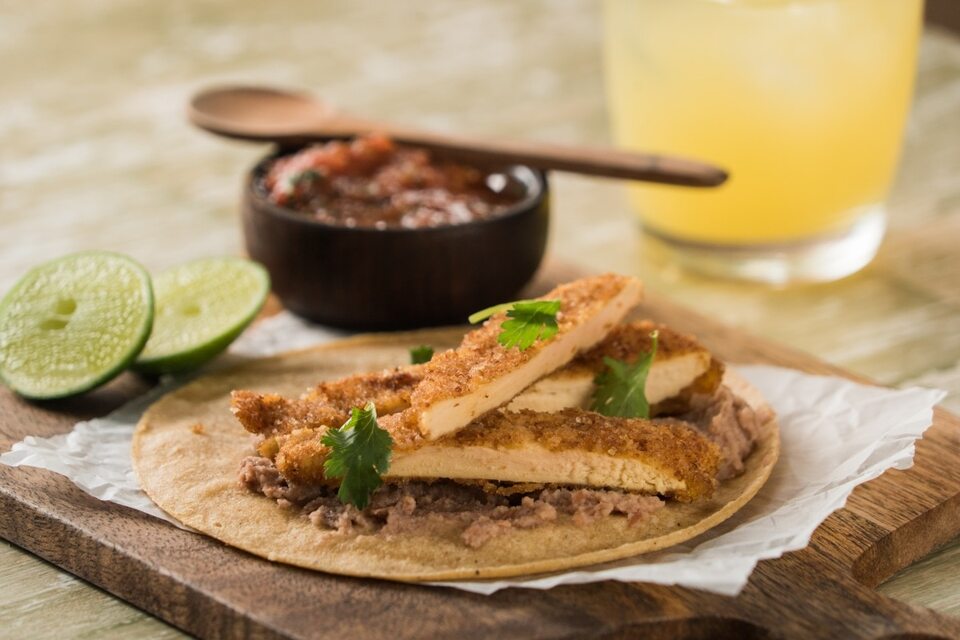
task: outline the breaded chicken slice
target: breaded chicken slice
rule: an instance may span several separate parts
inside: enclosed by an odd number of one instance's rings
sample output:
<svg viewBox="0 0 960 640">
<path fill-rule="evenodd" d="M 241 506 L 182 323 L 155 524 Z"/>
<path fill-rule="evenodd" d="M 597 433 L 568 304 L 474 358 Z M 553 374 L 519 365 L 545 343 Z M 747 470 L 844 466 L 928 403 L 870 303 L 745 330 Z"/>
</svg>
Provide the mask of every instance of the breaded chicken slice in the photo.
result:
<svg viewBox="0 0 960 640">
<path fill-rule="evenodd" d="M 506 313 L 499 313 L 484 323 L 482 327 L 467 334 L 458 348 L 438 354 L 424 366 L 423 377 L 410 396 L 410 406 L 403 411 L 384 418 L 384 428 L 401 423 L 406 427 L 415 428 L 428 440 L 433 440 L 464 427 L 483 414 L 504 404 L 536 381 L 554 372 L 581 353 L 599 343 L 639 302 L 642 296 L 642 285 L 638 279 L 611 274 L 579 279 L 559 286 L 539 299 L 561 301 L 556 318 L 558 327 L 557 334 L 546 340 L 538 340 L 524 350 L 505 347 L 497 341 L 502 325 L 507 319 Z"/>
<path fill-rule="evenodd" d="M 693 338 L 647 321 L 616 326 L 603 341 L 552 375 L 538 381 L 511 401 L 507 408 L 515 411 L 526 409 L 543 412 L 550 412 L 572 407 L 588 408 L 595 389 L 594 379 L 605 368 L 604 357 L 632 363 L 652 348 L 652 331 L 658 330 L 658 348 L 646 381 L 645 396 L 651 406 L 675 397 L 709 371 L 713 360 L 709 351 Z M 714 381 L 719 384 L 719 377 Z"/>
<path fill-rule="evenodd" d="M 464 479 L 613 488 L 653 495 L 657 494 L 685 501 L 712 494 L 715 487 L 720 454 L 717 446 L 693 428 L 677 423 L 660 423 L 644 419 L 615 418 L 577 409 L 567 409 L 554 413 L 495 411 L 480 418 L 464 429 L 412 450 L 395 450 L 387 477 Z"/>
<path fill-rule="evenodd" d="M 658 350 L 647 380 L 646 395 L 653 405 L 653 415 L 682 412 L 692 392 L 710 394 L 719 386 L 723 371 L 722 365 L 711 357 L 709 351 L 691 337 L 647 321 L 616 326 L 603 341 L 549 376 L 540 380 L 514 398 L 507 407 L 512 410 L 558 411 L 567 408 L 588 408 L 594 387 L 593 380 L 604 368 L 603 357 L 633 362 L 651 348 L 650 334 L 655 328 L 659 333 Z M 373 401 L 380 417 L 410 408 L 411 394 L 423 378 L 425 365 L 412 365 L 380 372 L 358 374 L 320 384 L 301 399 L 286 399 L 276 395 L 239 390 L 232 393 L 232 408 L 237 418 L 248 431 L 269 437 L 303 429 L 338 426 L 348 419 L 351 409 Z"/>
</svg>

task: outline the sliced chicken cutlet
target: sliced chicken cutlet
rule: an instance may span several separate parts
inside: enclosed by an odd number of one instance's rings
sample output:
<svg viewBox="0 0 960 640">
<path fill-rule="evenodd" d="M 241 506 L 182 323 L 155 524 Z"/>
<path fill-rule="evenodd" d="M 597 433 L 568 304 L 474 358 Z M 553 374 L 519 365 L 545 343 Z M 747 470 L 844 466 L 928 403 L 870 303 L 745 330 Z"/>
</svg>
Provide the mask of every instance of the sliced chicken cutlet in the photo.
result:
<svg viewBox="0 0 960 640">
<path fill-rule="evenodd" d="M 604 369 L 604 356 L 631 362 L 650 350 L 650 333 L 655 329 L 659 330 L 658 350 L 647 380 L 646 394 L 653 404 L 653 414 L 678 413 L 686 410 L 686 401 L 692 393 L 710 394 L 719 386 L 723 369 L 719 362 L 711 359 L 709 352 L 693 338 L 647 321 L 616 326 L 603 341 L 549 376 L 540 380 L 512 400 L 507 407 L 512 410 L 558 411 L 565 408 L 588 408 L 593 391 L 593 378 Z M 274 394 L 261 394 L 241 389 L 232 393 L 232 408 L 237 418 L 248 431 L 266 436 L 286 434 L 296 430 L 340 425 L 348 419 L 351 408 L 364 406 L 368 402 L 374 402 L 380 418 L 409 408 L 411 395 L 423 377 L 425 365 L 412 365 L 382 372 L 358 374 L 320 384 L 301 399 L 286 399 Z"/>
<path fill-rule="evenodd" d="M 412 447 L 410 439 L 396 439 L 386 478 L 438 478 L 567 485 L 620 489 L 667 496 L 682 500 L 691 500 L 713 493 L 720 459 L 719 448 L 694 428 L 674 420 L 652 420 L 609 417 L 576 408 L 554 413 L 493 411 L 480 418 L 464 429 L 434 441 L 425 442 L 421 439 Z M 278 470 L 286 480 L 299 485 L 329 484 L 323 473 L 325 450 L 321 443 L 325 429 L 297 431 L 277 438 L 281 445 L 274 460 Z M 419 433 L 409 436 L 418 440 Z"/>
<path fill-rule="evenodd" d="M 526 409 L 542 412 L 553 412 L 572 407 L 589 408 L 594 390 L 594 379 L 605 367 L 603 359 L 607 357 L 632 363 L 652 348 L 651 332 L 659 330 L 658 349 L 647 378 L 645 393 L 648 402 L 652 405 L 674 398 L 709 371 L 714 362 L 709 351 L 694 339 L 648 321 L 616 326 L 598 346 L 579 356 L 568 365 L 552 375 L 538 381 L 510 402 L 508 409 L 515 411 Z M 719 385 L 719 377 L 714 380 Z"/>
<path fill-rule="evenodd" d="M 497 342 L 506 313 L 495 315 L 480 328 L 466 334 L 459 347 L 438 354 L 426 364 L 373 374 L 362 374 L 320 385 L 303 400 L 284 400 L 278 396 L 236 390 L 232 395 L 232 410 L 248 431 L 261 434 L 287 433 L 296 428 L 339 425 L 311 420 L 328 417 L 325 411 L 307 409 L 303 403 L 321 404 L 346 411 L 373 400 L 383 418 L 381 425 L 390 432 L 414 429 L 430 440 L 463 427 L 480 415 L 504 404 L 535 381 L 563 366 L 580 353 L 593 347 L 640 301 L 643 286 L 634 278 L 609 274 L 579 280 L 557 287 L 540 299 L 561 301 L 557 317 L 558 331 L 551 339 L 538 341 L 525 350 L 504 347 Z"/>
<path fill-rule="evenodd" d="M 494 411 L 476 420 L 466 428 L 412 450 L 395 450 L 387 478 L 441 478 L 582 486 L 619 489 L 667 496 L 686 501 L 711 494 L 715 487 L 720 456 L 718 447 L 693 428 L 675 422 L 663 423 L 642 419 L 615 418 L 577 409 L 567 409 L 554 413 Z"/>
<path fill-rule="evenodd" d="M 648 420 L 607 417 L 578 408 L 565 407 L 553 412 L 502 409 L 487 413 L 463 429 L 430 442 L 415 429 L 396 424 L 390 433 L 394 441 L 392 462 L 388 477 L 433 477 L 549 484 L 572 484 L 659 493 L 689 500 L 711 492 L 712 483 L 702 480 L 702 471 L 709 479 L 717 475 L 719 450 L 702 431 L 673 418 Z M 260 455 L 273 459 L 282 476 L 295 483 L 307 485 L 325 482 L 323 466 L 328 451 L 321 441 L 328 426 L 315 424 L 263 439 L 258 448 Z M 722 365 L 714 360 L 703 374 L 693 380 L 680 393 L 653 408 L 674 405 L 670 413 L 689 411 L 689 397 L 712 398 L 720 389 Z M 307 415 L 311 411 L 309 402 L 279 399 L 291 405 L 286 415 Z M 552 398 L 579 398 L 578 389 L 566 393 L 558 383 Z M 658 474 L 652 471 L 661 463 L 669 468 Z M 556 375 L 576 383 L 576 379 L 562 372 Z M 349 409 L 343 408 L 337 419 L 346 419 Z M 596 354 L 591 354 L 582 364 L 590 363 Z M 336 419 L 325 424 L 338 425 Z M 263 406 L 275 410 L 269 402 Z"/>
<path fill-rule="evenodd" d="M 648 394 L 657 399 L 652 407 L 653 415 L 681 413 L 688 410 L 690 397 L 694 394 L 710 395 L 719 387 L 724 365 L 710 358 L 709 352 L 692 338 L 646 321 L 617 326 L 602 342 L 517 396 L 508 406 L 510 410 L 558 411 L 568 408 L 588 408 L 593 390 L 593 379 L 603 368 L 604 356 L 632 362 L 650 349 L 650 332 L 656 328 L 660 333 L 656 357 L 647 380 Z M 291 465 L 314 446 L 319 447 L 319 436 L 310 432 L 340 426 L 349 418 L 351 409 L 373 401 L 381 420 L 391 431 L 394 438 L 418 447 L 424 441 L 417 430 L 401 424 L 390 425 L 383 417 L 410 407 L 410 395 L 423 377 L 425 365 L 412 365 L 384 371 L 358 374 L 320 384 L 302 398 L 290 399 L 274 394 L 262 394 L 240 390 L 232 393 L 232 410 L 247 431 L 264 436 L 258 446 L 259 454 L 271 458 L 276 456 L 283 441 L 287 454 L 283 458 Z M 296 438 L 276 436 L 287 436 L 298 431 Z"/>
<path fill-rule="evenodd" d="M 410 395 L 422 376 L 423 365 L 411 365 L 406 367 L 372 373 L 355 374 L 341 379 L 321 383 L 300 399 L 287 398 L 278 394 L 263 394 L 247 390 L 231 391 L 231 411 L 247 431 L 264 437 L 256 446 L 261 455 L 272 458 L 280 448 L 275 436 L 340 426 L 348 419 L 352 408 L 364 406 L 367 402 L 374 402 L 378 415 L 385 415 L 403 410 L 410 406 Z"/>
<path fill-rule="evenodd" d="M 580 279 L 560 286 L 539 299 L 561 301 L 557 317 L 558 331 L 551 339 L 537 341 L 527 349 L 507 348 L 498 343 L 501 326 L 507 319 L 506 313 L 497 314 L 478 329 L 467 334 L 458 348 L 438 354 L 424 366 L 423 378 L 410 395 L 410 407 L 399 413 L 384 418 L 384 428 L 400 423 L 415 428 L 429 441 L 464 427 L 483 414 L 506 403 L 520 391 L 569 362 L 581 352 L 599 343 L 642 298 L 642 285 L 638 279 L 611 274 Z"/>
</svg>

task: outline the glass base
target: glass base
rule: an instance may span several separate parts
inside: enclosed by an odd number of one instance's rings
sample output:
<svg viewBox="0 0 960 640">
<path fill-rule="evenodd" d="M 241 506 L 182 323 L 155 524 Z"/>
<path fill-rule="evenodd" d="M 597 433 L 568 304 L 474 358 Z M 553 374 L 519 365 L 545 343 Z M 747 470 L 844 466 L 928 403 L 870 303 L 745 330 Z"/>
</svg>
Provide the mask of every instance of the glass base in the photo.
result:
<svg viewBox="0 0 960 640">
<path fill-rule="evenodd" d="M 683 268 L 711 276 L 780 285 L 792 283 L 832 281 L 855 273 L 868 264 L 876 254 L 883 237 L 886 225 L 884 206 L 878 205 L 871 208 L 846 232 L 793 243 L 742 246 L 712 245 L 680 240 L 645 227 L 646 234 L 668 249 L 669 259 Z"/>
</svg>

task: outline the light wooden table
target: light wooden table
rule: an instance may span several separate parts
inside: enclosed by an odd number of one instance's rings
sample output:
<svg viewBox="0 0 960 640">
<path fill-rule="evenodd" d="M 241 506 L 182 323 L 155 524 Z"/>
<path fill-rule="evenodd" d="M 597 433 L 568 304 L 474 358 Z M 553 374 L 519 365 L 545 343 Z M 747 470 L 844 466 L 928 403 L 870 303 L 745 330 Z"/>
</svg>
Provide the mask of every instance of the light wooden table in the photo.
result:
<svg viewBox="0 0 960 640">
<path fill-rule="evenodd" d="M 212 82 L 256 82 L 311 87 L 338 105 L 364 113 L 439 128 L 524 136 L 562 142 L 604 142 L 607 138 L 599 54 L 599 7 L 593 2 L 357 2 L 238 3 L 226 0 L 74 0 L 68 4 L 1 0 L 0 45 L 5 68 L 0 77 L 0 135 L 3 141 L 0 187 L 0 289 L 4 292 L 28 267 L 44 259 L 87 247 L 125 251 L 155 270 L 201 255 L 237 253 L 240 249 L 237 212 L 240 175 L 266 149 L 213 139 L 190 129 L 183 120 L 183 104 L 194 89 Z M 830 285 L 774 290 L 691 277 L 662 262 L 640 235 L 620 189 L 614 182 L 556 175 L 551 252 L 589 266 L 642 275 L 652 287 L 725 322 L 781 341 L 891 385 L 924 384 L 950 390 L 946 406 L 960 412 L 960 85 L 960 40 L 933 30 L 923 40 L 916 104 L 911 117 L 903 162 L 891 200 L 891 232 L 876 262 L 859 275 Z M 167 638 L 180 632 L 0 541 L 0 637 Z M 904 600 L 960 615 L 960 544 L 956 543 L 890 580 L 881 590 Z"/>
</svg>

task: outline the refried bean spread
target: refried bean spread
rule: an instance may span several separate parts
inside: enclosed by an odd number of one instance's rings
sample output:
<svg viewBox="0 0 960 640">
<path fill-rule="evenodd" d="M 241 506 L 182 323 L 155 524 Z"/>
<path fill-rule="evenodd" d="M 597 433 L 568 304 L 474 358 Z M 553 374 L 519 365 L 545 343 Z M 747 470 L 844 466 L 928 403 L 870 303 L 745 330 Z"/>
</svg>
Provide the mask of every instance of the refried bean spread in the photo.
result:
<svg viewBox="0 0 960 640">
<path fill-rule="evenodd" d="M 238 472 L 241 486 L 274 500 L 282 507 L 297 510 L 317 526 L 344 534 L 390 534 L 410 530 L 457 530 L 465 546 L 477 548 L 512 529 L 530 529 L 546 525 L 565 515 L 575 526 L 587 526 L 598 519 L 613 515 L 625 516 L 631 526 L 646 521 L 665 505 L 662 498 L 612 489 L 495 483 L 460 483 L 448 480 L 409 480 L 385 484 L 373 494 L 370 505 L 362 511 L 351 505 L 340 504 L 333 486 L 299 486 L 284 479 L 271 459 L 252 455 L 242 461 Z M 758 413 L 726 387 L 721 387 L 711 394 L 694 395 L 686 412 L 675 417 L 657 418 L 655 422 L 669 423 L 678 420 L 700 431 L 720 447 L 723 457 L 717 478 L 721 481 L 742 474 L 745 459 L 753 450 L 762 424 L 770 418 L 768 408 Z"/>
<path fill-rule="evenodd" d="M 334 141 L 308 147 L 293 154 L 278 158 L 269 168 L 261 185 L 274 203 L 332 225 L 378 229 L 405 228 L 409 229 L 457 225 L 493 218 L 501 215 L 524 196 L 526 190 L 518 181 L 503 173 L 489 173 L 475 167 L 435 158 L 425 149 L 399 146 L 383 135 L 368 135 L 348 141 Z"/>
</svg>

